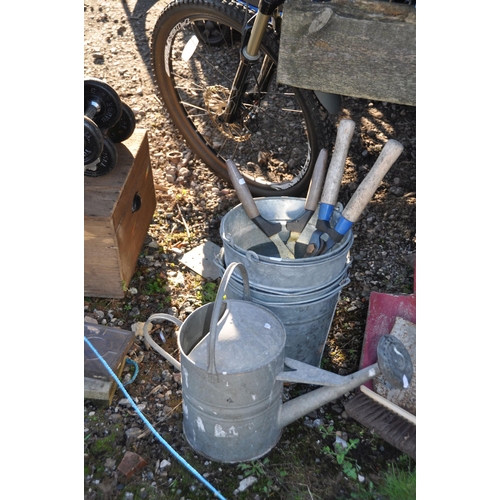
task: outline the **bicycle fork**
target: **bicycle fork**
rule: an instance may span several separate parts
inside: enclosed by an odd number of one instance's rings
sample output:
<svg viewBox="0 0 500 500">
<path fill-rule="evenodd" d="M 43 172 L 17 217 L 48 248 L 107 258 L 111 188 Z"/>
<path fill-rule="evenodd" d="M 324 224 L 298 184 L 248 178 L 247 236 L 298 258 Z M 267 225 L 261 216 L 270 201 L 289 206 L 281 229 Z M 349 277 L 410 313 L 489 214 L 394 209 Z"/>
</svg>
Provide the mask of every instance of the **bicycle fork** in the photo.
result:
<svg viewBox="0 0 500 500">
<path fill-rule="evenodd" d="M 234 123 L 245 89 L 245 83 L 252 65 L 258 61 L 260 57 L 260 48 L 262 40 L 265 34 L 271 17 L 283 0 L 259 0 L 258 10 L 252 27 L 246 27 L 247 31 L 243 39 L 239 65 L 235 76 L 227 103 L 225 111 L 221 117 L 223 121 L 230 123 Z M 257 82 L 257 89 L 266 89 L 274 70 L 274 63 L 266 55 Z"/>
</svg>

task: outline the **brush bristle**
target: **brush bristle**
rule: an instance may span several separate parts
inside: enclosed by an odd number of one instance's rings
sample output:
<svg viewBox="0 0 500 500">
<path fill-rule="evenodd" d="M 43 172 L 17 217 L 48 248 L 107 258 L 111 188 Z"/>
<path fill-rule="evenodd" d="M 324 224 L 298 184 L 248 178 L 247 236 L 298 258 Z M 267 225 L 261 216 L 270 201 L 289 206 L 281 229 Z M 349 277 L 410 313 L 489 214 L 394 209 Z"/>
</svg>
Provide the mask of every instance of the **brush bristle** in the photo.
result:
<svg viewBox="0 0 500 500">
<path fill-rule="evenodd" d="M 374 432 L 390 444 L 415 459 L 416 459 L 416 425 L 382 405 L 363 393 L 359 393 L 345 405 L 345 409 L 349 416 L 356 420 L 361 424 Z"/>
</svg>

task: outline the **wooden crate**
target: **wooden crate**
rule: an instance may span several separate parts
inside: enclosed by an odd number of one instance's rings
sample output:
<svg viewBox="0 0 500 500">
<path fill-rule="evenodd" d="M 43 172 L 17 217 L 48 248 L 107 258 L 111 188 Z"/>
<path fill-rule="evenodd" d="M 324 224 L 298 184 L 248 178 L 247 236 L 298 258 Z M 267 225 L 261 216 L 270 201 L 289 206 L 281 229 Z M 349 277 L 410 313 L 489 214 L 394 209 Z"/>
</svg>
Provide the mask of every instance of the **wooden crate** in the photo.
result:
<svg viewBox="0 0 500 500">
<path fill-rule="evenodd" d="M 111 172 L 101 177 L 85 177 L 84 188 L 84 295 L 92 297 L 115 298 L 124 298 L 124 287 L 128 286 L 136 267 L 138 257 L 146 236 L 156 205 L 154 185 L 150 161 L 148 140 L 146 130 L 136 129 L 128 140 L 116 145 L 118 156 L 117 164 Z"/>
<path fill-rule="evenodd" d="M 284 7 L 277 76 L 278 81 L 292 86 L 349 96 L 416 106 L 416 6 L 390 2 L 367 0 L 333 0 L 327 3 L 313 2 L 309 0 L 285 1 Z"/>
</svg>

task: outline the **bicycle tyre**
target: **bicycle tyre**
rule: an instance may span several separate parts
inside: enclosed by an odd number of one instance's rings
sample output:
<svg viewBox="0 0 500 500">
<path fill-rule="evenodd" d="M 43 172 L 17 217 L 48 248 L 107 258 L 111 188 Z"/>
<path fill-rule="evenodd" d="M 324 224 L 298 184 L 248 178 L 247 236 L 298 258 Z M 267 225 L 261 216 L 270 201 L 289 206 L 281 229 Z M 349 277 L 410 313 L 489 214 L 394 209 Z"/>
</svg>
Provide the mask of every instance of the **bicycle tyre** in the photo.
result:
<svg viewBox="0 0 500 500">
<path fill-rule="evenodd" d="M 225 162 L 228 157 L 235 162 L 254 196 L 295 196 L 303 194 L 307 190 L 317 156 L 321 148 L 331 145 L 329 114 L 321 107 L 313 91 L 276 84 L 276 70 L 266 93 L 256 85 L 256 79 L 265 54 L 277 66 L 279 39 L 270 27 L 262 41 L 260 61 L 250 72 L 245 99 L 238 122 L 230 125 L 220 123 L 217 118 L 223 107 L 234 77 L 240 56 L 241 35 L 245 20 L 245 10 L 240 4 L 229 0 L 174 0 L 162 12 L 156 22 L 151 39 L 152 68 L 156 85 L 170 118 L 192 151 L 217 175 L 230 182 Z M 186 54 L 188 42 L 195 45 L 195 50 Z"/>
</svg>

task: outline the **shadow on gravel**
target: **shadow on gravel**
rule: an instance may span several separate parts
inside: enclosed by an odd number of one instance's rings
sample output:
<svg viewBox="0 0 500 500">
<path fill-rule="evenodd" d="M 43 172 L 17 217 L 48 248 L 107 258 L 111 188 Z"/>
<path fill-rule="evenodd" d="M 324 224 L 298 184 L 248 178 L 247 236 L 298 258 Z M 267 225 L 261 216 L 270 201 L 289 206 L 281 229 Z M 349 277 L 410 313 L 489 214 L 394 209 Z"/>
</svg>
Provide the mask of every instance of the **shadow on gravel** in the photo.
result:
<svg viewBox="0 0 500 500">
<path fill-rule="evenodd" d="M 160 0 L 138 0 L 131 12 L 126 0 L 121 0 L 124 11 L 129 19 L 129 23 L 134 34 L 134 37 L 137 49 L 145 65 L 148 69 L 148 73 L 153 77 L 151 68 L 149 50 L 145 52 L 143 42 L 145 39 L 147 47 L 149 48 L 149 41 L 146 32 L 146 20 L 148 11 Z M 167 0 L 165 6 L 169 3 Z"/>
<path fill-rule="evenodd" d="M 151 77 L 153 77 L 151 67 L 149 50 L 145 53 L 143 49 L 141 50 L 142 45 L 141 41 L 146 40 L 149 49 L 149 41 L 146 32 L 146 21 L 148 11 L 154 6 L 161 1 L 163 4 L 163 8 L 169 4 L 171 0 L 162 1 L 162 0 L 138 0 L 131 12 L 127 0 L 121 0 L 124 11 L 129 19 L 129 23 L 134 34 L 135 41 L 138 51 L 146 66 Z M 250 5 L 258 6 L 258 0 L 249 0 Z"/>
</svg>

